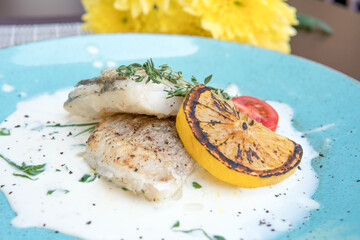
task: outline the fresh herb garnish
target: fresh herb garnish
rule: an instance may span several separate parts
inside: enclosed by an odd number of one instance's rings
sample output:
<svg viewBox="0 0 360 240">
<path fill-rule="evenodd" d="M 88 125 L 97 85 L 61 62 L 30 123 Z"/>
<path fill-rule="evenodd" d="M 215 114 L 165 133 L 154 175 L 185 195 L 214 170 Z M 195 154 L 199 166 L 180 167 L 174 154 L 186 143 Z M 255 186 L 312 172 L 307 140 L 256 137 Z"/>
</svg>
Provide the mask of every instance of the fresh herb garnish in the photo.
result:
<svg viewBox="0 0 360 240">
<path fill-rule="evenodd" d="M 191 233 L 197 231 L 201 231 L 205 236 L 207 238 L 210 240 L 213 240 L 213 238 L 207 234 L 204 230 L 200 228 L 195 228 L 197 229 L 182 230 L 176 230 L 174 231 L 185 233 Z"/>
<path fill-rule="evenodd" d="M 0 157 L 3 159 L 12 166 L 25 173 L 31 176 L 35 176 L 41 173 L 46 170 L 44 168 L 46 164 L 36 165 L 27 165 L 23 162 L 21 165 L 17 165 L 17 164 L 13 162 L 9 159 L 0 154 Z"/>
<path fill-rule="evenodd" d="M 180 226 L 180 222 L 178 220 L 171 228 L 171 229 L 176 228 Z"/>
<path fill-rule="evenodd" d="M 37 178 L 34 179 L 32 178 L 27 175 L 14 173 L 12 174 L 15 176 L 26 178 L 34 181 L 35 180 L 39 179 Z"/>
<path fill-rule="evenodd" d="M 11 133 L 9 129 L 5 128 L 1 128 L 0 131 L 0 136 L 9 136 Z"/>
<path fill-rule="evenodd" d="M 93 126 L 91 127 L 86 129 L 75 135 L 75 137 L 87 132 L 92 132 L 95 128 L 95 126 Z"/>
<path fill-rule="evenodd" d="M 98 122 L 93 122 L 95 123 L 91 123 L 77 124 L 67 124 L 61 125 L 63 124 L 46 125 L 46 127 L 74 127 L 81 126 L 79 127 L 86 126 L 92 126 L 98 124 Z"/>
<path fill-rule="evenodd" d="M 83 175 L 80 179 L 79 182 L 87 183 L 92 182 L 99 176 L 95 173 L 93 176 L 91 175 L 87 174 Z M 93 177 L 91 178 L 90 178 L 91 176 Z"/>
<path fill-rule="evenodd" d="M 63 124 L 65 125 L 60 124 L 50 125 L 46 125 L 46 127 L 78 127 L 91 126 L 91 127 L 86 129 L 75 135 L 75 137 L 87 132 L 91 132 L 95 129 L 95 125 L 99 124 L 97 123 L 99 122 L 95 122 L 93 123 L 76 124 Z"/>
<path fill-rule="evenodd" d="M 78 146 L 85 147 L 87 145 L 85 144 L 72 144 L 72 146 Z"/>
<path fill-rule="evenodd" d="M 52 193 L 56 191 L 57 190 L 48 190 L 47 195 L 51 195 Z"/>
<path fill-rule="evenodd" d="M 161 65 L 157 68 L 156 68 L 152 59 L 148 59 L 144 64 L 135 63 L 128 65 L 122 65 L 116 69 L 120 77 L 134 77 L 135 82 L 141 82 L 145 79 L 146 83 L 151 82 L 158 84 L 162 84 L 170 88 L 172 90 L 165 90 L 167 93 L 169 98 L 177 96 L 181 96 L 184 97 L 191 89 L 197 85 L 201 84 L 194 76 L 191 78 L 191 82 L 183 78 L 181 71 L 176 71 L 174 70 L 166 64 Z M 212 87 L 208 87 L 215 93 L 225 99 L 229 100 L 230 98 L 228 94 L 224 90 Z M 205 85 L 209 83 L 213 75 L 209 75 L 209 76 L 205 78 L 204 83 Z M 146 73 L 147 76 L 142 75 L 138 75 L 141 71 Z"/>
<path fill-rule="evenodd" d="M 53 190 L 48 190 L 47 195 L 51 195 L 56 191 L 61 191 L 65 193 L 63 194 L 66 194 L 70 192 L 71 191 L 64 189 L 66 190 L 59 189 L 61 190 L 57 189 L 51 189 Z"/>
<path fill-rule="evenodd" d="M 218 235 L 214 235 L 213 238 L 216 240 L 227 240 L 223 237 Z"/>
<path fill-rule="evenodd" d="M 124 187 L 121 187 L 122 190 L 127 191 L 128 191 L 128 189 Z"/>
<path fill-rule="evenodd" d="M 92 175 L 87 174 L 83 175 L 79 181 L 80 182 L 86 182 L 87 180 L 87 179 Z"/>
<path fill-rule="evenodd" d="M 199 183 L 195 182 L 192 182 L 192 186 L 197 189 L 202 188 L 202 187 Z"/>
<path fill-rule="evenodd" d="M 201 231 L 207 239 L 212 240 L 226 240 L 225 238 L 219 235 L 215 235 L 212 237 L 201 228 L 194 228 L 196 229 L 182 230 L 172 230 L 176 232 L 189 233 L 197 231 Z M 170 228 L 172 229 L 180 227 L 180 222 L 178 221 Z"/>
</svg>

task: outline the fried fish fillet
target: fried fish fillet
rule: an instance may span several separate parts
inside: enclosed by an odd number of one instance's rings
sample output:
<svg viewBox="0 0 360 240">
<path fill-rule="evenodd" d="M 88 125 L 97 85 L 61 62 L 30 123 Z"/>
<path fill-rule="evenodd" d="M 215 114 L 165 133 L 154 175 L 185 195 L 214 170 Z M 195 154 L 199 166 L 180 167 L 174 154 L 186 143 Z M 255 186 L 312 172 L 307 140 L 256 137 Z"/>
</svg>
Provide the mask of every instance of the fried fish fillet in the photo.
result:
<svg viewBox="0 0 360 240">
<path fill-rule="evenodd" d="M 183 97 L 174 97 L 169 100 L 167 93 L 163 90 L 170 90 L 167 86 L 151 82 L 146 83 L 148 77 L 144 71 L 137 71 L 136 75 L 145 77 L 141 82 L 135 81 L 136 77 L 130 77 L 120 76 L 115 68 L 107 68 L 101 71 L 101 76 L 86 80 L 80 81 L 69 94 L 67 100 L 64 104 L 64 108 L 71 114 L 78 115 L 88 118 L 97 119 L 117 113 L 130 113 L 137 114 L 154 115 L 160 118 L 176 115 L 182 102 Z"/>
<path fill-rule="evenodd" d="M 182 186 L 187 176 L 191 174 L 197 164 L 186 151 L 181 142 L 178 136 L 175 125 L 175 119 L 159 119 L 155 117 L 142 115 L 122 114 L 117 114 L 106 118 L 99 123 L 87 141 L 87 149 L 84 157 L 92 168 L 100 175 L 109 179 L 115 183 L 128 189 L 138 194 L 143 194 L 146 199 L 152 201 L 164 200 L 174 197 L 182 190 Z"/>
</svg>

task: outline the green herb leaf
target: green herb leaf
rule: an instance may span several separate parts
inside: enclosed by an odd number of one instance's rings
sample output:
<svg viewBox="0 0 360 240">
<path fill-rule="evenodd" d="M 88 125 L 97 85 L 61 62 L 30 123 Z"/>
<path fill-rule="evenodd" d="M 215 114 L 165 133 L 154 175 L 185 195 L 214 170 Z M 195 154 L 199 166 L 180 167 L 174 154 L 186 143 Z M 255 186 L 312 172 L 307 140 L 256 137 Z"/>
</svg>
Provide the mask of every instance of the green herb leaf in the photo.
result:
<svg viewBox="0 0 360 240">
<path fill-rule="evenodd" d="M 128 189 L 124 187 L 121 187 L 122 190 L 127 191 L 128 191 Z"/>
<path fill-rule="evenodd" d="M 140 82 L 144 80 L 143 79 L 146 77 L 144 76 L 138 76 L 135 80 L 136 82 Z"/>
<path fill-rule="evenodd" d="M 191 80 L 195 85 L 198 85 L 199 83 L 195 77 L 193 76 L 192 75 Z"/>
<path fill-rule="evenodd" d="M 55 189 L 53 190 L 48 190 L 47 195 L 51 195 L 52 193 L 56 191 Z"/>
<path fill-rule="evenodd" d="M 171 229 L 176 228 L 180 226 L 180 222 L 178 220 L 171 228 Z"/>
<path fill-rule="evenodd" d="M 79 182 L 87 183 L 92 182 L 96 179 L 98 175 L 96 174 L 92 175 L 94 176 L 87 174 L 83 175 L 80 179 Z M 89 177 L 93 176 L 92 177 L 92 178 Z"/>
<path fill-rule="evenodd" d="M 50 125 L 46 125 L 46 127 L 74 127 L 81 126 L 79 127 L 86 126 L 91 126 L 96 125 L 99 123 L 97 122 L 92 122 L 94 123 L 90 123 L 76 124 L 63 124 L 65 125 L 60 124 Z"/>
<path fill-rule="evenodd" d="M 218 235 L 214 235 L 213 238 L 216 240 L 227 240 L 223 237 Z"/>
<path fill-rule="evenodd" d="M 142 67 L 142 65 L 137 63 L 134 63 L 130 65 L 133 67 Z"/>
<path fill-rule="evenodd" d="M 86 147 L 86 144 L 72 144 L 72 146 L 75 146 Z"/>
<path fill-rule="evenodd" d="M 66 190 L 59 189 L 61 190 L 57 189 L 51 189 L 53 190 L 48 190 L 47 195 L 51 195 L 56 191 L 61 191 L 65 193 L 63 194 L 66 194 L 70 192 L 71 191 L 64 189 Z"/>
<path fill-rule="evenodd" d="M 46 164 L 36 165 L 27 165 L 23 162 L 20 168 L 17 169 L 24 171 L 22 172 L 26 173 L 31 176 L 35 176 L 41 173 L 45 170 L 44 168 Z"/>
<path fill-rule="evenodd" d="M 9 129 L 5 128 L 1 128 L 0 131 L 0 136 L 9 136 L 11 133 Z"/>
<path fill-rule="evenodd" d="M 134 63 L 127 66 L 122 65 L 116 69 L 120 77 L 135 77 L 135 82 L 141 82 L 146 79 L 145 83 L 152 82 L 158 84 L 162 84 L 171 89 L 163 90 L 167 92 L 168 96 L 167 98 L 171 98 L 177 96 L 183 97 L 195 86 L 201 84 L 195 77 L 192 77 L 190 82 L 183 78 L 181 71 L 176 71 L 174 70 L 166 64 L 160 65 L 159 68 L 156 68 L 152 59 L 150 57 L 144 64 Z M 212 88 L 214 93 L 228 100 L 230 99 L 228 95 L 222 89 Z M 212 75 L 210 75 L 204 79 L 205 85 L 211 81 Z M 145 71 L 146 76 L 135 75 L 140 71 Z"/>
<path fill-rule="evenodd" d="M 83 175 L 79 181 L 79 182 L 83 182 L 83 183 L 87 181 L 87 179 L 92 175 L 86 174 L 84 175 Z"/>
<path fill-rule="evenodd" d="M 75 137 L 87 132 L 91 132 L 94 131 L 94 130 L 96 126 L 92 126 L 92 127 L 86 129 L 75 135 Z"/>
<path fill-rule="evenodd" d="M 100 178 L 100 176 L 96 174 L 94 174 L 94 175 L 91 179 L 87 181 L 87 183 L 92 182 L 98 177 Z"/>
<path fill-rule="evenodd" d="M 189 233 L 197 231 L 201 231 L 207 239 L 212 240 L 226 240 L 225 238 L 219 235 L 214 235 L 213 238 L 207 233 L 202 229 L 200 228 L 194 228 L 196 229 L 182 230 L 177 230 L 179 229 L 172 230 L 176 232 Z M 170 228 L 172 229 L 180 227 L 180 222 L 178 221 Z"/>
<path fill-rule="evenodd" d="M 192 186 L 197 189 L 202 188 L 202 187 L 199 183 L 195 182 L 192 182 Z"/>
<path fill-rule="evenodd" d="M 297 13 L 296 16 L 299 23 L 297 26 L 294 27 L 301 29 L 304 29 L 308 31 L 312 31 L 316 29 L 317 28 L 324 33 L 329 35 L 333 34 L 333 29 L 328 25 L 322 21 L 320 20 L 304 14 L 301 14 Z"/>
<path fill-rule="evenodd" d="M 209 76 L 205 78 L 204 83 L 204 85 L 207 85 L 210 81 L 211 80 L 213 75 L 209 75 Z"/>
<path fill-rule="evenodd" d="M 27 175 L 14 173 L 12 174 L 15 176 L 26 178 L 34 181 L 35 180 L 39 179 L 37 178 L 34 179 L 32 178 Z"/>
<path fill-rule="evenodd" d="M 177 232 L 187 233 L 191 233 L 197 231 L 201 231 L 207 239 L 212 240 L 214 239 L 209 235 L 202 229 L 200 228 L 195 228 L 197 229 L 182 230 L 173 230 Z"/>
<path fill-rule="evenodd" d="M 0 154 L 0 158 L 1 158 L 11 165 L 12 166 L 18 169 L 31 176 L 35 176 L 41 173 L 46 170 L 44 168 L 46 164 L 36 165 L 27 165 L 23 162 L 21 165 L 17 165 L 17 164 L 13 162 L 9 159 Z"/>
</svg>

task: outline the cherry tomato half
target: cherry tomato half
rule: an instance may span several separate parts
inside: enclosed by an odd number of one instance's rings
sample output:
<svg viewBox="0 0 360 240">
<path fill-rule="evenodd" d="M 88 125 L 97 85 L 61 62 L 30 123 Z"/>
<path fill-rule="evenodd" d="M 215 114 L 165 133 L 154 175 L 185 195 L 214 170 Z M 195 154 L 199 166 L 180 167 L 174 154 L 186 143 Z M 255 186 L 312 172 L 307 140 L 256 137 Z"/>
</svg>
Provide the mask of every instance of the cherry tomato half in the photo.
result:
<svg viewBox="0 0 360 240">
<path fill-rule="evenodd" d="M 268 104 L 264 101 L 250 96 L 240 96 L 238 97 L 232 98 L 232 100 L 234 104 L 241 112 L 248 113 L 248 116 L 253 119 L 259 122 L 260 122 L 266 127 L 274 131 L 276 130 L 279 118 L 278 114 L 275 109 Z"/>
</svg>

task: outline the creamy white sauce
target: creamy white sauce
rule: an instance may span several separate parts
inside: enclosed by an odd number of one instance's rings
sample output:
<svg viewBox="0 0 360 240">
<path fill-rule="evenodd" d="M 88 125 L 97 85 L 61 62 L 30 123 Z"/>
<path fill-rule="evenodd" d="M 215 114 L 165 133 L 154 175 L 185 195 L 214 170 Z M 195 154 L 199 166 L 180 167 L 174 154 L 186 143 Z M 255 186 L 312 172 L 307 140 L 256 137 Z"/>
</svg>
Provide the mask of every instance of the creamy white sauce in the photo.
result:
<svg viewBox="0 0 360 240">
<path fill-rule="evenodd" d="M 324 131 L 336 125 L 334 124 L 336 123 L 329 123 L 331 124 L 321 125 L 321 126 L 314 129 L 309 130 L 304 132 L 306 134 L 318 132 Z"/>
<path fill-rule="evenodd" d="M 7 92 L 11 92 L 16 88 L 14 86 L 7 84 L 3 84 L 1 88 L 3 90 L 1 91 Z"/>
<path fill-rule="evenodd" d="M 18 104 L 17 111 L 0 124 L 0 128 L 7 128 L 11 130 L 11 136 L 0 136 L 0 153 L 16 163 L 37 164 L 46 163 L 46 170 L 37 176 L 36 181 L 14 176 L 13 173 L 21 173 L 0 158 L 0 186 L 17 216 L 10 222 L 17 227 L 35 227 L 52 229 L 70 235 L 87 239 L 206 239 L 200 231 L 189 233 L 175 232 L 171 227 L 179 220 L 181 230 L 201 228 L 211 236 L 219 235 L 228 239 L 270 239 L 294 228 L 310 216 L 310 210 L 319 208 L 319 204 L 310 198 L 318 186 L 318 179 L 310 163 L 317 154 L 302 135 L 291 126 L 293 110 L 285 104 L 276 102 L 268 102 L 279 112 L 280 120 L 277 132 L 301 144 L 304 150 L 303 158 L 299 168 L 294 174 L 277 185 L 254 189 L 243 189 L 220 182 L 202 169 L 200 169 L 188 178 L 183 189 L 182 199 L 159 203 L 149 202 L 117 187 L 101 178 L 89 183 L 82 183 L 78 180 L 85 174 L 93 172 L 81 156 L 88 133 L 74 136 L 87 127 L 52 128 L 43 126 L 50 124 L 59 123 L 63 124 L 88 122 L 86 120 L 71 116 L 63 110 L 62 105 L 67 97 L 68 90 L 61 90 L 52 95 L 44 95 Z M 203 188 L 196 189 L 192 186 L 192 182 L 198 182 Z M 56 189 L 50 196 L 46 192 Z"/>
<path fill-rule="evenodd" d="M 87 52 L 91 54 L 95 55 L 99 53 L 99 49 L 95 46 L 91 45 L 87 47 Z"/>
</svg>

